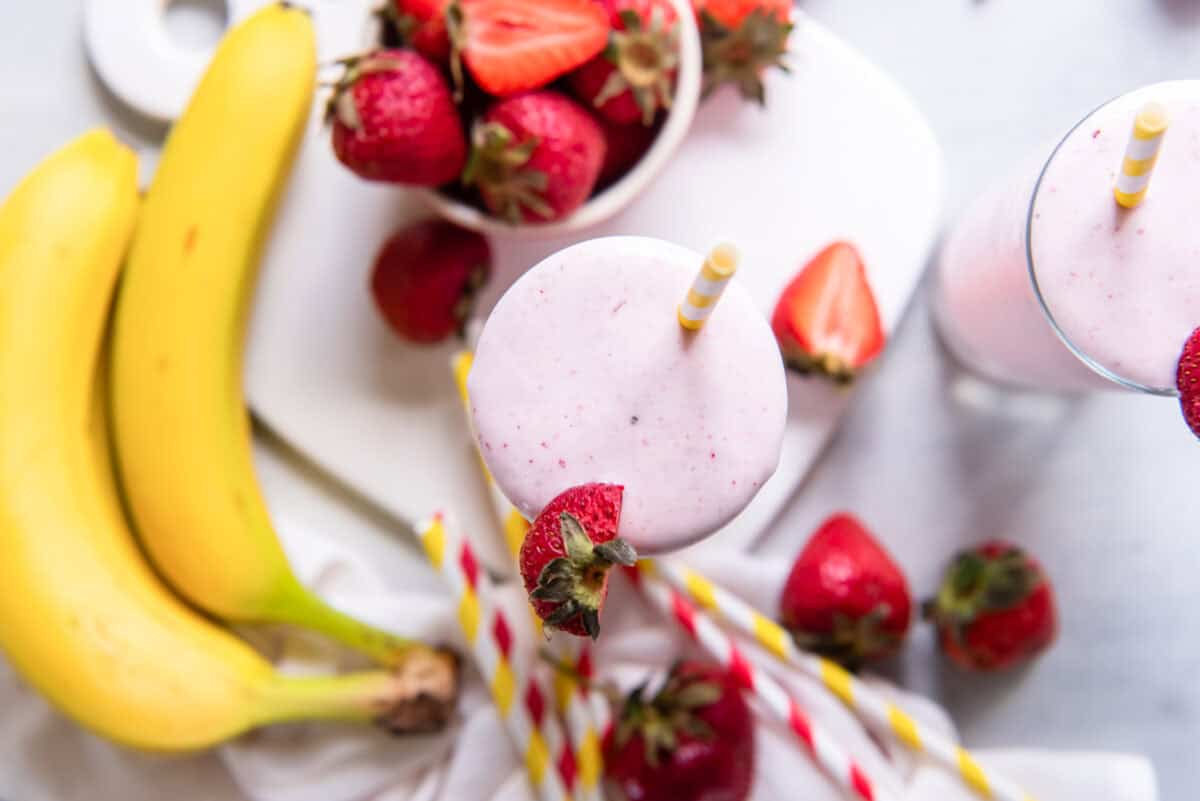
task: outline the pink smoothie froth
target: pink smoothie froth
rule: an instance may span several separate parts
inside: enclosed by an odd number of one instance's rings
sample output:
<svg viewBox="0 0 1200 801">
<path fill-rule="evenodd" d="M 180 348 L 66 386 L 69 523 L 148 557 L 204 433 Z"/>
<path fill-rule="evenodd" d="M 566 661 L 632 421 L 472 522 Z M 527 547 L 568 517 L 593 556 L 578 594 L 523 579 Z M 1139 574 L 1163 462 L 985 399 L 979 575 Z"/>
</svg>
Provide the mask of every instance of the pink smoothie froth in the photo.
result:
<svg viewBox="0 0 1200 801">
<path fill-rule="evenodd" d="M 681 548 L 715 532 L 744 509 L 777 467 L 787 410 L 786 386 L 780 353 L 767 322 L 745 289 L 734 278 L 702 330 L 688 333 L 678 323 L 675 311 L 704 260 L 701 254 L 661 240 L 638 237 L 613 237 L 580 243 L 552 255 L 526 273 L 500 300 L 481 333 L 468 383 L 474 425 L 482 455 L 500 490 L 530 519 L 563 490 L 592 481 L 625 486 L 619 534 L 641 552 L 651 554 Z"/>
<path fill-rule="evenodd" d="M 1200 80 L 1155 85 L 1125 96 L 1103 107 L 1080 125 L 1063 144 L 1045 171 L 1033 208 L 1030 243 L 1034 270 L 1042 296 L 1055 322 L 1074 347 L 1116 375 L 1150 388 L 1173 388 L 1178 357 L 1188 336 L 1200 323 L 1200 129 Z M 1171 119 L 1144 203 L 1127 211 L 1113 202 L 1112 191 L 1137 109 L 1151 99 L 1165 104 Z"/>
</svg>

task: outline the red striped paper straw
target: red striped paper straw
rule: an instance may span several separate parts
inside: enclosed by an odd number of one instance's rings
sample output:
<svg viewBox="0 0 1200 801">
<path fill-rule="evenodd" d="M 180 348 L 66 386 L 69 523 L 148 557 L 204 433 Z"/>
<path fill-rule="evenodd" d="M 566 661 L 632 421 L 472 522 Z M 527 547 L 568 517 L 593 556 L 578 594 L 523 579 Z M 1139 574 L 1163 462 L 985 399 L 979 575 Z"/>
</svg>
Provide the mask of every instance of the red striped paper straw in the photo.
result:
<svg viewBox="0 0 1200 801">
<path fill-rule="evenodd" d="M 805 746 L 823 772 L 849 795 L 867 801 L 889 801 L 880 786 L 852 756 L 792 698 L 780 684 L 757 668 L 730 637 L 705 613 L 697 609 L 687 598 L 656 575 L 653 561 L 643 560 L 638 565 L 638 583 L 644 594 L 661 612 L 675 622 L 716 659 L 726 667 L 743 688 L 759 698 L 768 711 L 787 726 Z"/>
<path fill-rule="evenodd" d="M 665 559 L 654 562 L 655 575 L 689 597 L 693 602 L 752 639 L 777 660 L 820 682 L 850 709 L 877 728 L 890 731 L 897 740 L 915 753 L 924 755 L 948 771 L 984 801 L 1033 801 L 1032 797 L 1009 778 L 984 769 L 972 753 L 939 732 L 921 724 L 912 716 L 832 661 L 800 650 L 782 627 L 744 601 L 693 570 L 674 561 Z"/>
<path fill-rule="evenodd" d="M 604 801 L 601 779 L 603 768 L 601 738 L 607 714 L 598 718 L 598 710 L 607 706 L 602 698 L 594 699 L 570 676 L 558 670 L 554 679 L 556 708 L 563 714 L 571 740 L 557 745 L 560 762 L 572 762 L 576 765 L 577 794 L 581 801 Z M 497 521 L 503 532 L 509 551 L 515 562 L 519 562 L 519 551 L 529 524 L 498 488 L 478 453 L 482 475 L 486 483 Z M 556 655 L 571 664 L 580 675 L 590 676 L 591 655 L 588 642 L 581 645 L 568 644 L 559 636 L 552 647 Z M 470 424 L 470 405 L 467 393 L 467 377 L 473 363 L 473 352 L 464 349 L 451 359 L 451 368 L 469 428 Z M 541 621 L 530 606 L 530 615 L 536 630 L 542 632 Z M 478 443 L 472 434 L 472 441 Z"/>
<path fill-rule="evenodd" d="M 447 525 L 443 514 L 439 513 L 416 526 L 417 535 L 430 563 L 443 578 L 458 601 L 457 618 L 476 665 L 488 686 L 495 706 L 523 762 L 532 787 L 541 801 L 571 801 L 576 768 L 559 720 L 548 708 L 553 699 L 528 665 L 523 669 L 512 660 L 513 628 L 505 613 L 494 604 L 495 590 L 469 544 Z"/>
</svg>

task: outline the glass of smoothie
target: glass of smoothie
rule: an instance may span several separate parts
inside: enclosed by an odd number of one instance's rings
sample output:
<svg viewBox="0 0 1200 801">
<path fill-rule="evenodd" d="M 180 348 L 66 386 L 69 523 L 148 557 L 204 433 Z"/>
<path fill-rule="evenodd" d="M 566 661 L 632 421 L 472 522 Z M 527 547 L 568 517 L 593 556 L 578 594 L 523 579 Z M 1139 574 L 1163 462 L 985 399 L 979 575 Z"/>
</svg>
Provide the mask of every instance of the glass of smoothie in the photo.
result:
<svg viewBox="0 0 1200 801">
<path fill-rule="evenodd" d="M 787 394 L 781 354 L 766 320 L 747 290 L 720 269 L 732 256 L 718 248 L 708 257 L 672 243 L 647 237 L 609 237 L 583 242 L 557 252 L 526 272 L 501 298 L 480 333 L 468 382 L 469 403 L 480 452 L 500 491 L 529 520 L 566 489 L 594 482 L 624 487 L 619 535 L 645 556 L 675 550 L 713 534 L 745 508 L 777 467 L 787 413 Z"/>
<path fill-rule="evenodd" d="M 969 207 L 945 241 L 936 275 L 934 313 L 946 346 L 971 370 L 998 381 L 1030 388 L 1069 392 L 1117 388 L 1158 395 L 1176 395 L 1176 368 L 1184 343 L 1200 323 L 1200 85 L 1200 81 L 1175 81 L 1148 86 L 1115 98 L 1084 117 L 1050 152 L 1029 161 Z M 1142 123 L 1159 124 L 1158 133 Z M 1130 135 L 1139 120 L 1138 136 Z"/>
</svg>

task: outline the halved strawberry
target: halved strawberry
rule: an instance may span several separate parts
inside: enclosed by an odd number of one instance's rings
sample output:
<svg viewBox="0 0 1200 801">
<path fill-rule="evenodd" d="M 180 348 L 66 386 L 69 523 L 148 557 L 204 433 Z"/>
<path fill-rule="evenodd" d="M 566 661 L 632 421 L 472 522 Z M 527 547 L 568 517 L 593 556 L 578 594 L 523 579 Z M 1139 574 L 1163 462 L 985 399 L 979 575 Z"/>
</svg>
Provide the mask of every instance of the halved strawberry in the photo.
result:
<svg viewBox="0 0 1200 801">
<path fill-rule="evenodd" d="M 1188 426 L 1196 436 L 1200 438 L 1200 327 L 1192 332 L 1185 344 L 1178 362 L 1176 381 L 1183 415 Z"/>
<path fill-rule="evenodd" d="M 605 49 L 610 29 L 608 14 L 602 5 L 591 0 L 458 0 L 449 13 L 452 41 L 475 80 L 489 95 L 504 96 L 541 87 L 581 65 Z"/>
<path fill-rule="evenodd" d="M 885 345 L 885 337 L 873 293 L 867 279 L 864 264 L 856 248 L 847 242 L 834 242 L 819 253 L 795 276 L 780 296 L 772 317 L 772 326 L 788 367 L 802 373 L 819 372 L 840 382 L 850 382 L 857 371 L 877 356 Z"/>
</svg>

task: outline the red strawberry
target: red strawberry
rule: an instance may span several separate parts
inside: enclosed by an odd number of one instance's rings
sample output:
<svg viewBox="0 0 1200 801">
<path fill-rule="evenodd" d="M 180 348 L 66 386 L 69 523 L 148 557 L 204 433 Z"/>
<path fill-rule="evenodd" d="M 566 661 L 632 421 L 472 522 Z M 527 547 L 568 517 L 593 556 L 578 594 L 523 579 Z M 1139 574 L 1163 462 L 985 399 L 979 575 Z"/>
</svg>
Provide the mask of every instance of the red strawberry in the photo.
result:
<svg viewBox="0 0 1200 801">
<path fill-rule="evenodd" d="M 487 241 L 479 234 L 442 221 L 426 220 L 397 231 L 384 244 L 376 259 L 371 279 L 371 290 L 379 310 L 395 332 L 404 339 L 420 343 L 438 342 L 461 330 L 471 311 L 475 296 L 490 274 L 491 253 Z"/>
<path fill-rule="evenodd" d="M 487 209 L 514 224 L 524 221 L 547 221 L 562 218 L 583 204 L 593 190 L 605 157 L 606 145 L 603 132 L 597 122 L 573 100 L 557 92 L 541 91 L 502 100 L 492 106 L 474 130 L 470 160 L 463 177 L 466 183 L 477 185 Z"/>
<path fill-rule="evenodd" d="M 459 118 L 446 81 L 436 67 L 416 52 L 409 50 L 386 50 L 344 61 L 347 70 L 339 83 L 329 106 L 334 150 L 340 162 L 365 179 L 435 187 L 452 180 L 460 174 L 466 161 L 466 143 Z"/>
<path fill-rule="evenodd" d="M 1176 385 L 1179 393 L 1182 412 L 1187 425 L 1196 436 L 1200 438 L 1200 327 L 1192 332 L 1183 349 L 1177 366 Z"/>
<path fill-rule="evenodd" d="M 841 382 L 850 382 L 858 370 L 875 358 L 883 348 L 885 339 L 875 300 L 866 276 L 864 264 L 857 250 L 847 242 L 835 242 L 820 252 L 792 279 L 779 298 L 772 316 L 772 327 L 789 367 L 803 373 L 817 371 Z"/>
<path fill-rule="evenodd" d="M 606 52 L 593 58 L 571 75 L 572 90 L 585 104 L 595 108 L 600 116 L 612 122 L 626 124 L 640 121 L 647 126 L 652 125 L 659 109 L 670 108 L 678 60 L 678 20 L 673 6 L 666 0 L 609 0 L 613 29 Z"/>
<path fill-rule="evenodd" d="M 599 183 L 606 184 L 622 176 L 632 168 L 650 148 L 659 133 L 659 126 L 647 127 L 638 122 L 622 125 L 599 119 L 606 141 L 606 150 L 604 162 L 600 172 Z"/>
<path fill-rule="evenodd" d="M 451 14 L 452 40 L 476 81 L 489 95 L 504 96 L 541 87 L 583 64 L 605 48 L 609 32 L 608 18 L 603 7 L 591 0 L 457 0 L 457 8 Z"/>
<path fill-rule="evenodd" d="M 573 487 L 560 494 L 543 509 L 526 534 L 519 555 L 520 571 L 533 608 L 546 625 L 579 636 L 598 637 L 599 618 L 607 593 L 609 568 L 616 564 L 632 566 L 637 558 L 633 548 L 616 536 L 624 490 L 618 485 L 593 483 Z"/>
<path fill-rule="evenodd" d="M 621 797 L 641 801 L 744 801 L 749 795 L 754 771 L 755 737 L 753 716 L 733 677 L 717 665 L 683 661 L 673 666 L 665 686 L 650 699 L 644 697 L 645 685 L 634 690 L 625 701 L 616 726 L 606 735 L 604 745 L 606 777 L 620 789 Z"/>
<path fill-rule="evenodd" d="M 451 51 L 451 44 L 447 27 L 446 14 L 451 0 L 390 0 L 385 12 L 392 20 L 403 38 L 410 46 L 435 63 L 442 64 L 448 62 Z"/>
<path fill-rule="evenodd" d="M 794 26 L 791 20 L 792 0 L 692 0 L 700 16 L 705 70 L 704 93 L 709 94 L 722 84 L 731 83 L 738 87 L 743 97 L 763 104 L 765 100 L 762 75 L 767 68 L 776 67 L 788 71 L 783 59 L 787 52 L 787 40 Z"/>
<path fill-rule="evenodd" d="M 780 602 L 782 623 L 792 632 L 800 646 L 831 658 L 854 670 L 865 662 L 889 656 L 897 650 L 906 636 L 911 618 L 912 599 L 906 579 L 897 565 L 859 520 L 848 514 L 840 513 L 832 516 L 818 528 L 799 555 L 787 579 Z"/>
<path fill-rule="evenodd" d="M 1055 639 L 1057 628 L 1056 611 L 1052 588 L 1040 565 L 1016 546 L 998 541 L 991 541 L 957 555 L 948 568 L 941 589 L 934 600 L 926 604 L 925 613 L 937 626 L 942 651 L 962 668 L 984 671 L 1001 670 L 1033 658 L 1048 647 Z"/>
</svg>

